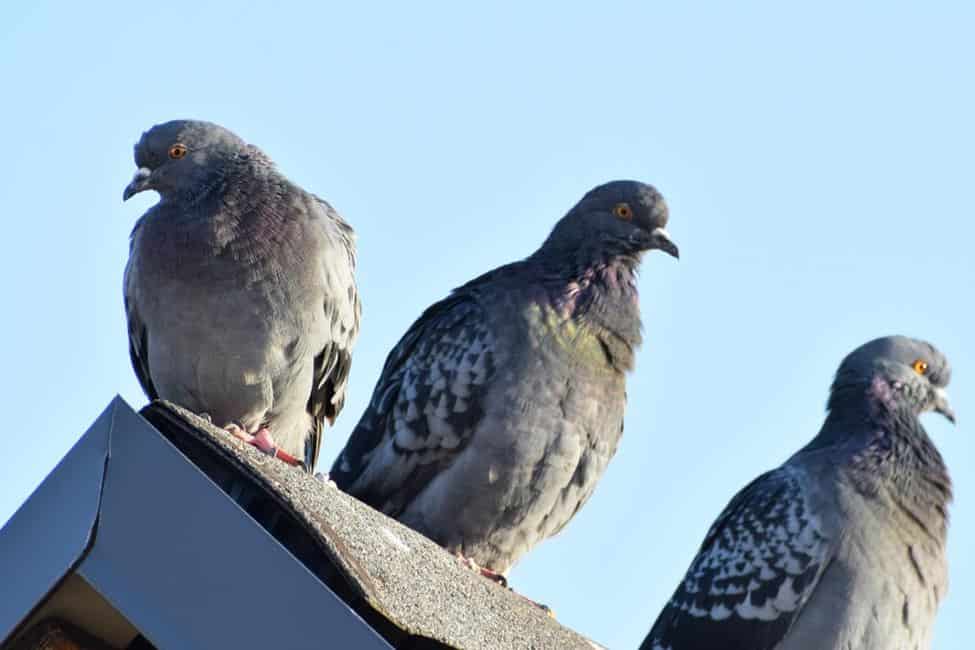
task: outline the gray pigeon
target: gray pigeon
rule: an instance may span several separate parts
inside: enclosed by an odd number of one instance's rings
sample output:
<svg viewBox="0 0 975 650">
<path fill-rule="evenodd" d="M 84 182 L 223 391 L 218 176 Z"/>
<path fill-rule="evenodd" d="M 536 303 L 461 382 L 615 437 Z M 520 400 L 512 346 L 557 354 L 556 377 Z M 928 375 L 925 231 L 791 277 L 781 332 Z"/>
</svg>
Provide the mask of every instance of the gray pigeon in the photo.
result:
<svg viewBox="0 0 975 650">
<path fill-rule="evenodd" d="M 355 252 L 353 230 L 328 203 L 287 180 L 263 152 L 222 127 L 207 122 L 179 120 L 157 125 L 145 133 L 135 147 L 136 175 L 123 193 L 124 200 L 149 188 L 159 193 L 161 200 L 140 218 L 132 233 L 124 289 L 131 358 L 140 383 L 150 399 L 166 399 L 210 417 L 214 423 L 283 460 L 312 469 L 317 461 L 324 419 L 332 423 L 344 404 L 352 348 L 359 329 L 360 305 L 354 278 Z"/>
<path fill-rule="evenodd" d="M 896 335 L 872 341 L 853 351 L 841 364 L 831 390 L 826 421 L 816 437 L 781 466 L 757 478 L 736 495 L 711 528 L 689 570 L 641 646 L 642 650 L 778 650 L 929 649 L 936 610 L 947 589 L 946 536 L 951 482 L 942 457 L 918 420 L 921 412 L 935 410 L 955 422 L 944 391 L 951 375 L 946 357 L 928 343 Z"/>
<path fill-rule="evenodd" d="M 558 222 L 544 244 L 527 259 L 495 269 L 462 286 L 424 312 L 390 353 L 369 405 L 330 473 L 339 487 L 484 568 L 485 573 L 500 578 L 529 548 L 560 530 L 585 503 L 615 452 L 622 432 L 626 373 L 632 369 L 641 334 L 636 275 L 644 251 L 658 248 L 677 258 L 679 251 L 664 228 L 669 218 L 666 203 L 653 187 L 633 181 L 616 181 L 594 188 Z"/>
</svg>

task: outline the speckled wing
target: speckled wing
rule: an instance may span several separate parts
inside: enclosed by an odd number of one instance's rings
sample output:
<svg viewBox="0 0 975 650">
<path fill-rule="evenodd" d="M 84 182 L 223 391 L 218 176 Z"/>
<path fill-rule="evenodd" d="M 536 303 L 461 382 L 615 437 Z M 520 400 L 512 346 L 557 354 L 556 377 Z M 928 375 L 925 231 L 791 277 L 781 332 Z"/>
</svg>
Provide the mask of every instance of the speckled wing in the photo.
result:
<svg viewBox="0 0 975 650">
<path fill-rule="evenodd" d="M 351 367 L 352 349 L 358 334 L 361 315 L 361 305 L 354 277 L 356 265 L 355 238 L 353 230 L 326 201 L 314 196 L 313 209 L 327 230 L 331 248 L 323 257 L 322 275 L 326 298 L 324 309 L 328 326 L 323 347 L 314 359 L 314 381 L 306 408 L 313 419 L 313 429 L 305 443 L 305 459 L 307 467 L 315 468 L 322 440 L 324 420 L 332 424 L 344 405 L 349 374 Z"/>
<path fill-rule="evenodd" d="M 820 520 L 808 507 L 796 470 L 786 466 L 760 476 L 737 494 L 709 531 L 701 548 L 685 576 L 641 646 L 641 650 L 770 650 L 784 638 L 808 601 L 829 561 L 830 543 L 823 533 Z"/>
<path fill-rule="evenodd" d="M 332 469 L 331 477 L 339 487 L 394 518 L 464 449 L 473 431 L 484 416 L 483 399 L 495 371 L 495 344 L 493 335 L 486 325 L 480 305 L 469 295 L 456 293 L 430 307 L 412 326 L 389 355 L 371 402 Z"/>
</svg>

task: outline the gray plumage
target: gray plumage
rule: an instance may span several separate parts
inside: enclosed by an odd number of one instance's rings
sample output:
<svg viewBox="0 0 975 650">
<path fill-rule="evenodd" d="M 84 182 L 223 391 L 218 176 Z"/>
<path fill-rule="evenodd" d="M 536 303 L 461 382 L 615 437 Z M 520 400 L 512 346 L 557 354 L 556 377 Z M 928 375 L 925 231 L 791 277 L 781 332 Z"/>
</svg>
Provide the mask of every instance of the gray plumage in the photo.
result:
<svg viewBox="0 0 975 650">
<path fill-rule="evenodd" d="M 642 650 L 845 650 L 849 649 L 914 650 L 929 648 L 936 610 L 947 589 L 946 538 L 951 482 L 943 460 L 917 418 L 923 411 L 934 410 L 955 421 L 943 389 L 950 380 L 950 364 L 936 348 L 922 341 L 896 336 L 873 340 L 851 353 L 841 364 L 832 387 L 826 421 L 816 437 L 780 467 L 759 477 L 737 494 L 711 528 L 689 570 L 641 646 Z"/>
<path fill-rule="evenodd" d="M 536 543 L 560 530 L 589 497 L 617 447 L 622 430 L 626 376 L 642 339 L 635 276 L 644 251 L 655 248 L 678 255 L 664 228 L 668 219 L 667 205 L 653 187 L 632 181 L 616 181 L 593 189 L 558 223 L 540 249 L 526 259 L 494 270 L 454 290 L 450 296 L 427 309 L 390 353 L 369 405 L 330 473 L 339 487 L 488 569 L 502 574 Z"/>
<path fill-rule="evenodd" d="M 142 387 L 151 399 L 163 398 L 208 415 L 220 426 L 235 424 L 252 433 L 266 425 L 282 449 L 314 467 L 321 441 L 323 420 L 333 421 L 343 406 L 353 344 L 359 330 L 360 304 L 354 279 L 355 251 L 353 230 L 328 203 L 287 180 L 263 152 L 218 125 L 196 121 L 171 121 L 146 132 L 135 147 L 136 174 L 123 198 L 148 189 L 158 191 L 161 200 L 139 219 L 132 233 L 124 289 L 132 362 Z"/>
</svg>

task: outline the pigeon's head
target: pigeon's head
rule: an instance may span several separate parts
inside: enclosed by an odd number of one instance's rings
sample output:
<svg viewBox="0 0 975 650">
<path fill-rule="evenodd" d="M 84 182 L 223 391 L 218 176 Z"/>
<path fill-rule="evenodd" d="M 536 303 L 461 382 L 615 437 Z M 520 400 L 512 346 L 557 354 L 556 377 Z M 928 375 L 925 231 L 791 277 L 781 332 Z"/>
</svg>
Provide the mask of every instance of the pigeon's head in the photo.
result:
<svg viewBox="0 0 975 650">
<path fill-rule="evenodd" d="M 667 205 L 660 193 L 650 185 L 635 181 L 619 180 L 600 185 L 591 190 L 557 223 L 543 246 L 543 250 L 562 252 L 577 250 L 592 250 L 609 253 L 638 254 L 651 249 L 659 249 L 674 257 L 679 258 L 678 248 L 665 229 L 669 217 Z"/>
<path fill-rule="evenodd" d="M 867 385 L 874 396 L 886 400 L 892 400 L 908 406 L 916 414 L 927 411 L 936 411 L 954 423 L 955 415 L 950 406 L 945 389 L 950 380 L 951 368 L 945 356 L 930 343 L 902 336 L 888 336 L 871 341 L 861 346 L 848 355 L 839 368 L 832 389 L 834 396 L 845 389 Z"/>
<path fill-rule="evenodd" d="M 134 148 L 134 159 L 138 168 L 132 180 L 124 190 L 123 201 L 144 190 L 155 190 L 165 199 L 191 198 L 200 196 L 221 179 L 230 165 L 251 148 L 236 135 L 224 128 L 208 122 L 189 120 L 176 120 L 157 125 L 144 133 Z"/>
</svg>

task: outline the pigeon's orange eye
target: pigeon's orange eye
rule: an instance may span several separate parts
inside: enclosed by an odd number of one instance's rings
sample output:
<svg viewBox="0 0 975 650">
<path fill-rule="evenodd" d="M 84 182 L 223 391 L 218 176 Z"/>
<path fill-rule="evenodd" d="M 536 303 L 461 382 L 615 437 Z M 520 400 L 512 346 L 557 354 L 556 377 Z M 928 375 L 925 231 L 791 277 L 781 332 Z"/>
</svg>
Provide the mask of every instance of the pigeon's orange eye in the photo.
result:
<svg viewBox="0 0 975 650">
<path fill-rule="evenodd" d="M 631 208 L 626 202 L 620 203 L 615 206 L 614 211 L 615 216 L 623 220 L 629 221 L 633 218 L 633 213 Z"/>
<path fill-rule="evenodd" d="M 918 359 L 913 362 L 912 367 L 917 374 L 921 375 L 925 375 L 928 370 L 928 365 L 923 359 Z"/>
<path fill-rule="evenodd" d="M 168 154 L 170 158 L 175 159 L 181 159 L 186 155 L 188 151 L 186 146 L 182 144 L 173 144 L 169 149 Z"/>
</svg>

